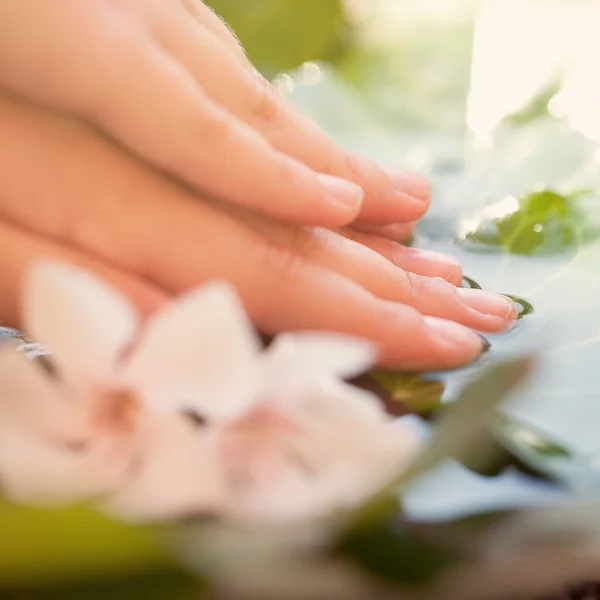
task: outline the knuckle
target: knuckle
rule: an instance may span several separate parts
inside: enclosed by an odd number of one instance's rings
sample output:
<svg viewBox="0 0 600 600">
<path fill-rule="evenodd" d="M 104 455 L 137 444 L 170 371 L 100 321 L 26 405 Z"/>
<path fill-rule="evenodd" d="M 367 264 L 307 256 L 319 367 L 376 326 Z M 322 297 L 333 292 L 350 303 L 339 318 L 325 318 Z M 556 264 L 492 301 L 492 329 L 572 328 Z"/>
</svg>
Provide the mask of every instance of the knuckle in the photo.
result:
<svg viewBox="0 0 600 600">
<path fill-rule="evenodd" d="M 441 277 L 414 276 L 416 281 L 415 288 L 417 296 L 420 302 L 429 304 L 432 303 L 442 306 L 442 305 L 448 309 L 454 309 L 464 304 L 458 293 L 457 289 L 452 283 Z"/>
<path fill-rule="evenodd" d="M 360 173 L 361 167 L 358 157 L 350 153 L 345 153 L 343 160 L 343 165 L 345 176 L 351 180 L 356 179 Z"/>
<path fill-rule="evenodd" d="M 292 272 L 298 263 L 305 260 L 310 260 L 318 262 L 320 258 L 326 254 L 330 245 L 334 243 L 334 238 L 339 237 L 324 229 L 318 228 L 289 227 L 285 233 L 275 242 L 271 240 L 266 242 L 268 259 L 274 265 L 286 273 Z"/>
<path fill-rule="evenodd" d="M 418 298 L 429 295 L 431 291 L 432 286 L 430 278 L 420 276 L 409 272 L 405 272 L 406 277 L 408 285 L 410 290 L 411 296 Z"/>
<path fill-rule="evenodd" d="M 215 110 L 208 112 L 200 110 L 190 122 L 194 123 L 194 132 L 193 139 L 198 139 L 214 141 L 217 140 L 221 141 L 226 138 L 230 130 L 230 124 L 227 112 L 220 110 Z"/>
<path fill-rule="evenodd" d="M 386 244 L 390 250 L 389 252 L 390 260 L 394 266 L 403 269 L 405 254 L 405 247 L 401 246 L 401 245 L 390 240 L 388 242 L 386 239 Z"/>
<path fill-rule="evenodd" d="M 343 238 L 328 230 L 321 228 L 307 228 L 297 227 L 292 230 L 290 240 L 290 247 L 292 252 L 298 256 L 318 261 L 326 254 L 330 248 L 339 249 L 342 243 Z"/>
<path fill-rule="evenodd" d="M 355 180 L 361 170 L 359 158 L 353 154 L 342 150 L 331 155 L 328 160 L 319 166 L 318 172 L 330 175 L 339 176 L 349 180 Z"/>
<path fill-rule="evenodd" d="M 271 122 L 277 121 L 281 115 L 282 109 L 280 100 L 277 96 L 276 92 L 269 82 L 265 80 L 262 76 L 257 76 L 256 81 L 255 91 L 250 109 L 250 111 L 254 118 L 262 121 Z"/>
<path fill-rule="evenodd" d="M 269 274 L 279 279 L 283 278 L 286 279 L 293 277 L 300 259 L 300 256 L 287 245 L 264 238 L 260 241 L 261 262 Z"/>
<path fill-rule="evenodd" d="M 440 301 L 447 306 L 455 305 L 459 299 L 459 297 L 454 286 L 444 279 L 440 277 L 430 277 L 418 275 L 411 273 L 406 273 L 409 289 L 410 304 L 414 306 L 428 306 L 433 302 Z"/>
</svg>

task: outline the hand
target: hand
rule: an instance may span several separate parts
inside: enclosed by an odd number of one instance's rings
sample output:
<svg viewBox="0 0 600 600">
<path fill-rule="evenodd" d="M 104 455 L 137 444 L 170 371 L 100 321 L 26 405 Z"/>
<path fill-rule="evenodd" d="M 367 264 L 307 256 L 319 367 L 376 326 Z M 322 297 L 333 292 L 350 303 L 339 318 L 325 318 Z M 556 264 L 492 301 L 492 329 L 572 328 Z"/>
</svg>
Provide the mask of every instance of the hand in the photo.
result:
<svg viewBox="0 0 600 600">
<path fill-rule="evenodd" d="M 461 278 L 457 262 L 430 252 L 405 248 L 388 240 L 355 232 L 338 234 L 326 229 L 285 226 L 250 213 L 238 216 L 241 209 L 198 196 L 107 141 L 85 125 L 0 95 L 0 161 L 3 173 L 0 179 L 0 280 L 5 288 L 0 297 L 0 319 L 17 322 L 20 284 L 27 265 L 40 255 L 66 259 L 95 270 L 127 292 L 148 313 L 165 299 L 208 280 L 226 279 L 236 286 L 253 322 L 265 333 L 299 329 L 328 329 L 371 339 L 382 347 L 382 363 L 407 369 L 451 367 L 470 361 L 482 351 L 481 339 L 467 327 L 493 332 L 509 325 L 516 315 L 510 299 L 484 291 L 459 289 L 447 281 Z"/>
<path fill-rule="evenodd" d="M 398 169 L 384 169 L 372 161 L 342 150 L 257 73 L 224 23 L 199 0 L 1 0 L 0 5 L 0 84 L 30 99 L 68 111 L 82 117 L 144 159 L 206 193 L 287 222 L 334 227 L 352 222 L 359 215 L 358 230 L 365 224 L 369 231 L 399 239 L 411 230 L 406 224 L 423 216 L 429 204 L 429 186 L 423 177 Z M 401 224 L 374 230 L 372 226 Z"/>
</svg>

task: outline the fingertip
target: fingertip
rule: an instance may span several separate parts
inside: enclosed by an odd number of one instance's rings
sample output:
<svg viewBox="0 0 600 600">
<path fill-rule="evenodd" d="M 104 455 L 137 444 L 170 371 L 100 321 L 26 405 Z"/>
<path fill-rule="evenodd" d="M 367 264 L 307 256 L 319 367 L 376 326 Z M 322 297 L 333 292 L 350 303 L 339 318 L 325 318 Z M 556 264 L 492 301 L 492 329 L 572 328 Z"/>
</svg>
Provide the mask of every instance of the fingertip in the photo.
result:
<svg viewBox="0 0 600 600">
<path fill-rule="evenodd" d="M 468 288 L 458 288 L 457 292 L 464 302 L 472 309 L 486 316 L 496 318 L 490 321 L 493 330 L 507 329 L 517 318 L 517 310 L 513 301 L 506 296 L 491 291 Z"/>
<path fill-rule="evenodd" d="M 392 366 L 407 371 L 420 371 L 434 369 L 450 369 L 464 366 L 475 360 L 487 349 L 485 341 L 479 334 L 455 322 L 436 317 L 423 316 L 424 334 L 419 341 L 420 349 L 419 356 L 409 356 L 405 361 L 386 361 L 386 366 Z"/>
<path fill-rule="evenodd" d="M 388 225 L 415 221 L 422 217 L 428 209 L 429 199 L 426 180 L 416 184 L 405 177 L 404 171 L 393 168 L 382 166 L 371 159 L 363 156 L 351 154 L 345 156 L 345 170 L 352 181 L 358 182 L 365 189 L 366 199 L 360 217 L 361 222 L 376 225 Z"/>
<path fill-rule="evenodd" d="M 452 321 L 430 316 L 425 316 L 424 319 L 428 332 L 435 340 L 440 347 L 450 349 L 451 353 L 459 355 L 461 354 L 468 360 L 472 359 L 483 351 L 483 344 L 481 336 L 466 327 Z"/>
<path fill-rule="evenodd" d="M 387 165 L 382 168 L 397 186 L 408 194 L 416 199 L 429 205 L 431 196 L 431 186 L 429 180 L 424 176 L 415 172 L 394 166 Z"/>
</svg>

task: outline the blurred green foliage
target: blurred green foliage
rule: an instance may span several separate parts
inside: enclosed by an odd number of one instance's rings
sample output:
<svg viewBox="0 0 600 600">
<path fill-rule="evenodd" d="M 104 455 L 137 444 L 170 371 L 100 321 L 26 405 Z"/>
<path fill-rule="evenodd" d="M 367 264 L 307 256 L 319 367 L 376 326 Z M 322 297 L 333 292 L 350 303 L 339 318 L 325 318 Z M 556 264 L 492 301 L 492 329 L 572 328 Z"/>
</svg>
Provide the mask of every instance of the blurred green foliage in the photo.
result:
<svg viewBox="0 0 600 600">
<path fill-rule="evenodd" d="M 495 365 L 465 387 L 456 401 L 445 407 L 431 439 L 409 468 L 384 490 L 377 494 L 352 516 L 346 529 L 340 537 L 336 549 L 344 556 L 377 577 L 405 586 L 421 585 L 432 580 L 444 570 L 461 559 L 465 547 L 451 549 L 445 545 L 428 539 L 398 517 L 401 493 L 405 486 L 450 457 L 462 462 L 472 463 L 476 469 L 484 469 L 496 451 L 496 444 L 489 432 L 491 421 L 498 407 L 506 398 L 530 373 L 532 366 L 530 359 L 516 359 Z"/>
<path fill-rule="evenodd" d="M 347 42 L 349 29 L 339 0 L 208 0 L 207 3 L 226 21 L 237 36 L 255 65 L 265 76 L 271 77 L 280 71 L 293 69 L 310 60 L 331 60 L 341 55 Z"/>
<path fill-rule="evenodd" d="M 431 583 L 436 577 L 459 561 L 462 556 L 454 549 L 446 548 L 443 544 L 435 543 L 426 539 L 416 528 L 408 526 L 397 516 L 365 530 L 360 530 L 343 539 L 337 548 L 339 552 L 374 576 L 394 584 L 400 584 L 404 587 L 422 586 Z"/>
<path fill-rule="evenodd" d="M 584 207 L 583 202 L 594 195 L 588 191 L 562 195 L 550 190 L 541 190 L 524 194 L 516 198 L 518 207 L 514 211 L 498 217 L 485 217 L 479 221 L 476 228 L 467 234 L 465 240 L 471 249 L 500 249 L 505 252 L 524 255 L 533 255 L 556 254 L 572 248 L 598 237 L 600 231 L 590 226 L 592 216 Z"/>
<path fill-rule="evenodd" d="M 371 375 L 381 386 L 390 392 L 392 401 L 405 405 L 407 412 L 415 413 L 425 417 L 430 416 L 442 407 L 441 399 L 445 388 L 443 381 L 426 377 L 422 375 L 387 371 L 375 371 Z"/>
<path fill-rule="evenodd" d="M 89 582 L 123 582 L 132 578 L 140 578 L 152 573 L 177 573 L 178 569 L 163 546 L 157 530 L 135 527 L 116 522 L 83 507 L 52 509 L 31 508 L 2 502 L 0 506 L 0 530 L 2 537 L 0 548 L 0 590 L 61 590 L 65 585 L 72 590 L 90 585 Z"/>
<path fill-rule="evenodd" d="M 58 587 L 43 588 L 32 591 L 28 589 L 26 595 L 29 600 L 127 600 L 138 598 L 145 600 L 199 600 L 203 595 L 204 587 L 194 576 L 175 569 L 165 571 L 161 570 L 142 574 L 134 574 L 127 577 L 112 578 L 72 583 L 64 583 Z M 12 596 L 17 600 L 24 597 L 23 591 Z"/>
</svg>

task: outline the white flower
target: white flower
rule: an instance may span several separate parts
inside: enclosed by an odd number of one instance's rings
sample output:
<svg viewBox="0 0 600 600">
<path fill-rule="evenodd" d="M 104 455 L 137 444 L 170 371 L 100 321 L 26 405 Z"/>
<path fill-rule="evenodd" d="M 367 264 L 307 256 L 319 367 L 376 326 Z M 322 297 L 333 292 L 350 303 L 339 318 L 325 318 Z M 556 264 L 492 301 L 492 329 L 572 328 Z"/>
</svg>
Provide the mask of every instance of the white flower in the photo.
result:
<svg viewBox="0 0 600 600">
<path fill-rule="evenodd" d="M 14 499 L 32 502 L 64 502 L 95 497 L 116 514 L 135 519 L 171 517 L 206 512 L 246 519 L 302 518 L 316 516 L 356 502 L 382 484 L 411 458 L 415 442 L 389 420 L 372 396 L 340 381 L 366 369 L 374 359 L 371 347 L 364 342 L 340 336 L 308 333 L 280 336 L 265 352 L 231 288 L 224 284 L 208 284 L 173 301 L 144 324 L 126 299 L 89 274 L 58 263 L 40 263 L 32 269 L 25 291 L 24 321 L 30 336 L 52 350 L 52 370 L 44 359 L 32 361 L 13 349 L 0 354 L 0 480 L 4 491 Z"/>
</svg>

